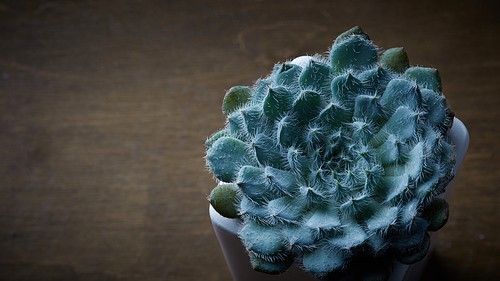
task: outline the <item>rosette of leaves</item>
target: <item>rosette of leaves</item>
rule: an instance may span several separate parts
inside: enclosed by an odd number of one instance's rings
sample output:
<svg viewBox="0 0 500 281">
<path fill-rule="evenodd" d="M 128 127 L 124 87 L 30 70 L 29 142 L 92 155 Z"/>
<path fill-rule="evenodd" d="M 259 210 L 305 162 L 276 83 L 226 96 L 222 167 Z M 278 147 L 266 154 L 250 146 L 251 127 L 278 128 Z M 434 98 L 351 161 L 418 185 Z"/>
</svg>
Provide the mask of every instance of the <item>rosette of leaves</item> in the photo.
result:
<svg viewBox="0 0 500 281">
<path fill-rule="evenodd" d="M 220 183 L 212 192 L 209 199 L 214 208 L 223 216 L 242 219 L 244 225 L 239 234 L 255 270 L 275 274 L 284 272 L 294 261 L 317 277 L 353 275 L 360 280 L 384 280 L 389 277 L 391 260 L 410 265 L 426 256 L 430 244 L 429 231 L 436 231 L 447 222 L 448 204 L 438 197 L 453 178 L 454 152 L 446 137 L 453 121 L 453 115 L 443 95 L 440 76 L 436 68 L 410 67 L 404 48 L 393 48 L 381 53 L 362 29 L 356 27 L 338 36 L 326 57 L 317 55 L 277 64 L 270 75 L 257 81 L 252 87 L 237 86 L 230 89 L 225 95 L 222 108 L 227 118 L 227 125 L 208 139 L 206 159 L 209 168 Z"/>
</svg>

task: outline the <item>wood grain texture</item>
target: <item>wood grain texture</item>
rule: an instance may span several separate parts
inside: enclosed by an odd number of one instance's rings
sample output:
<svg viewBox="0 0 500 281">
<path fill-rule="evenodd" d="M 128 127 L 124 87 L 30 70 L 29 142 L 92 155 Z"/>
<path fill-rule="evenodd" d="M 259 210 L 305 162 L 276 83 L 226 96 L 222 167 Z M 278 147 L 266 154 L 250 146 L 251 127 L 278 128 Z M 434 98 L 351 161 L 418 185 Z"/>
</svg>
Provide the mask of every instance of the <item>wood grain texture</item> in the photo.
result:
<svg viewBox="0 0 500 281">
<path fill-rule="evenodd" d="M 225 90 L 235 85 L 251 85 L 256 79 L 269 73 L 274 63 L 301 55 L 325 52 L 337 35 L 355 25 L 360 25 L 377 45 L 386 48 L 404 46 L 412 64 L 439 68 L 444 85 L 444 92 L 457 116 L 469 129 L 471 142 L 458 184 L 452 196 L 450 221 L 441 231 L 429 266 L 423 280 L 500 280 L 499 165 L 500 47 L 500 7 L 496 1 L 290 1 L 282 5 L 277 1 L 155 1 L 151 0 L 103 1 L 0 1 L 0 280 L 231 280 L 210 223 L 206 198 L 215 183 L 205 166 L 203 144 L 207 136 L 224 125 L 221 103 Z"/>
</svg>

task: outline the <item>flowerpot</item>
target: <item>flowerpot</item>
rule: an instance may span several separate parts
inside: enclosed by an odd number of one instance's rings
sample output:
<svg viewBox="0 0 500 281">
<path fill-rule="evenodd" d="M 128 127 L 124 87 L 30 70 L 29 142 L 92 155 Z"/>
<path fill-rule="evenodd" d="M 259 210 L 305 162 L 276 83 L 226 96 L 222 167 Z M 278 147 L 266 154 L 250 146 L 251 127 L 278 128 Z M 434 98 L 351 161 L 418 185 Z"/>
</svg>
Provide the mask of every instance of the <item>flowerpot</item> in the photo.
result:
<svg viewBox="0 0 500 281">
<path fill-rule="evenodd" d="M 270 275 L 255 271 L 250 264 L 248 255 L 245 248 L 237 235 L 242 226 L 242 222 L 238 219 L 232 219 L 226 218 L 217 213 L 210 204 L 209 212 L 213 227 L 220 244 L 228 266 L 234 281 L 253 281 L 257 280 L 262 281 L 272 281 L 285 280 L 289 281 L 298 280 L 317 280 L 316 278 L 294 264 L 285 272 L 279 275 Z M 469 142 L 469 135 L 467 129 L 459 119 L 455 118 L 454 123 L 449 134 L 450 140 L 455 149 L 455 155 L 456 163 L 454 167 L 454 179 L 450 182 L 445 191 L 440 197 L 445 199 L 449 198 L 457 180 L 459 171 L 467 150 Z M 421 261 L 411 265 L 400 264 L 396 260 L 389 281 L 398 281 L 402 280 L 406 281 L 419 280 L 422 270 L 425 266 L 427 260 L 429 255 Z M 430 239 L 435 241 L 437 233 L 433 233 Z M 432 251 L 432 245 L 436 243 L 431 243 L 430 251 Z"/>
</svg>

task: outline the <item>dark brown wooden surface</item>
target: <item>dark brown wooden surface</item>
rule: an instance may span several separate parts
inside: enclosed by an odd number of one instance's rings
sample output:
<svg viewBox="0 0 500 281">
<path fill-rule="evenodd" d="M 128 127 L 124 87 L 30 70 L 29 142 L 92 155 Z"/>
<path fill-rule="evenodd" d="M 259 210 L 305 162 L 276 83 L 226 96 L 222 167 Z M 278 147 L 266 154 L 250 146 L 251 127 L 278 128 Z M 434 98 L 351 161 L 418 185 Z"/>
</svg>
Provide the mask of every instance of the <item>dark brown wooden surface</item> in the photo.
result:
<svg viewBox="0 0 500 281">
<path fill-rule="evenodd" d="M 457 116 L 469 128 L 471 143 L 458 184 L 450 201 L 451 215 L 448 224 L 442 229 L 424 280 L 500 280 L 499 142 L 500 72 L 500 7 L 497 1 L 282 1 L 124 1 L 0 1 L 0 280 L 231 280 L 209 220 L 206 197 L 215 184 L 204 163 L 204 140 L 223 125 L 224 119 L 220 106 L 225 90 L 235 85 L 251 85 L 256 79 L 269 73 L 274 63 L 301 55 L 325 52 L 337 35 L 359 24 L 377 45 L 386 48 L 404 46 L 410 57 L 410 64 L 439 68 L 444 85 L 444 92 Z"/>
</svg>

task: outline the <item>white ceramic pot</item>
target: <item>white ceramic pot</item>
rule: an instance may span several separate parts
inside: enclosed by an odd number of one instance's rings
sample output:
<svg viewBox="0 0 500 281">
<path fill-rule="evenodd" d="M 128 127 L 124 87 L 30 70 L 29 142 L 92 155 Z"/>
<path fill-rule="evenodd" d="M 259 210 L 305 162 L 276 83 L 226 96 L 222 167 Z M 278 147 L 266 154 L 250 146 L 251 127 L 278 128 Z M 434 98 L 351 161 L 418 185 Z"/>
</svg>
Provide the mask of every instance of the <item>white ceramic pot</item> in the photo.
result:
<svg viewBox="0 0 500 281">
<path fill-rule="evenodd" d="M 297 281 L 318 280 L 294 264 L 285 272 L 279 275 L 271 275 L 258 272 L 253 269 L 250 263 L 248 254 L 237 234 L 242 226 L 240 219 L 231 219 L 223 217 L 213 209 L 210 204 L 209 212 L 213 227 L 220 244 L 230 271 L 234 281 L 253 281 L 257 280 L 262 281 Z M 459 119 L 455 118 L 454 123 L 449 134 L 451 142 L 455 149 L 456 163 L 454 169 L 455 176 L 446 189 L 446 191 L 439 197 L 449 198 L 457 180 L 460 168 L 466 153 L 469 143 L 469 135 L 465 126 Z M 422 271 L 430 255 L 428 254 L 423 260 L 409 266 L 395 262 L 395 266 L 389 281 L 414 281 L 419 280 Z M 437 232 L 431 233 L 431 241 L 436 240 Z M 434 243 L 431 244 L 430 252 Z"/>
</svg>

